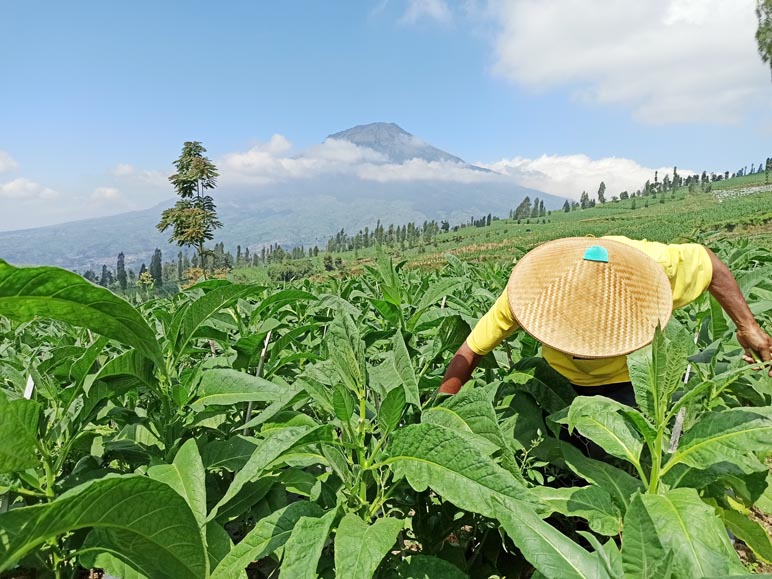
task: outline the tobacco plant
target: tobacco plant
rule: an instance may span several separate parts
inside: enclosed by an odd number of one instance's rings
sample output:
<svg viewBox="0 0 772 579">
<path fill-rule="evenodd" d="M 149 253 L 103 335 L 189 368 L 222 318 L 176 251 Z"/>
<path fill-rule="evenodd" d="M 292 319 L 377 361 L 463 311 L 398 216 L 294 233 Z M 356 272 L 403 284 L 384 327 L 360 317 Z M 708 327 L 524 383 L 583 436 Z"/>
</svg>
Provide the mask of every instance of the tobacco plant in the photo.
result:
<svg viewBox="0 0 772 579">
<path fill-rule="evenodd" d="M 81 569 L 100 568 L 117 577 L 232 578 L 236 577 L 448 579 L 475 577 L 551 577 L 697 577 L 744 574 L 725 529 L 749 544 L 761 559 L 771 558 L 769 540 L 744 513 L 769 504 L 765 458 L 770 442 L 769 394 L 762 381 L 729 362 L 734 357 L 723 341 L 730 329 L 708 301 L 699 303 L 682 320 L 689 332 L 675 325 L 630 360 L 638 410 L 601 398 L 575 397 L 568 384 L 536 358 L 539 346 L 527 337 L 517 338 L 483 361 L 479 379 L 451 398 L 436 395 L 445 364 L 507 278 L 500 266 L 471 266 L 451 256 L 443 273 L 418 272 L 381 254 L 360 278 L 303 283 L 283 291 L 211 279 L 173 297 L 133 305 L 71 273 L 54 268 L 17 268 L 0 261 L 0 563 L 0 570 L 22 576 L 77 577 Z M 612 458 L 603 462 L 586 456 L 556 436 L 566 426 L 601 444 Z M 746 283 L 767 298 L 761 275 Z M 689 362 L 691 379 L 682 381 Z"/>
</svg>

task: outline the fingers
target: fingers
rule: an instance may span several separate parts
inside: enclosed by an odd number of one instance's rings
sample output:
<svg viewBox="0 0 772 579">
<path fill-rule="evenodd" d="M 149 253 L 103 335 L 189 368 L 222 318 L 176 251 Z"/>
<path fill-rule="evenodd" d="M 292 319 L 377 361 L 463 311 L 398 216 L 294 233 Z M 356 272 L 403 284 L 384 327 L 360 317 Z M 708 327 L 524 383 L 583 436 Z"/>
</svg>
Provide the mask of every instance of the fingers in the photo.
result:
<svg viewBox="0 0 772 579">
<path fill-rule="evenodd" d="M 745 348 L 744 353 L 742 357 L 743 361 L 751 365 L 755 364 L 759 365 L 770 362 L 772 359 L 772 351 L 768 348 L 760 348 L 758 351 L 751 348 Z M 769 367 L 768 376 L 772 378 L 772 367 Z M 757 367 L 753 370 L 761 370 L 761 367 Z"/>
</svg>

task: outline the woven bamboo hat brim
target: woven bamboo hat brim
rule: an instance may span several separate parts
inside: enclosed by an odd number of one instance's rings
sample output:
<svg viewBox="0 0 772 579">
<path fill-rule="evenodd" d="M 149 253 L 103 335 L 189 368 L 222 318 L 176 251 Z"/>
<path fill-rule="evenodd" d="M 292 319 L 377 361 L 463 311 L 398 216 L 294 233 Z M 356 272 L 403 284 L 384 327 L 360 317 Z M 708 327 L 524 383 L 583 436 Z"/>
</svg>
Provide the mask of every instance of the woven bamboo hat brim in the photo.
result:
<svg viewBox="0 0 772 579">
<path fill-rule="evenodd" d="M 650 343 L 657 325 L 665 326 L 672 312 L 672 294 L 669 281 L 662 267 L 641 251 L 614 240 L 581 237 L 560 239 L 543 244 L 526 254 L 514 267 L 507 286 L 508 298 L 512 313 L 522 328 L 539 341 L 559 351 L 581 358 L 606 358 L 630 353 Z"/>
</svg>

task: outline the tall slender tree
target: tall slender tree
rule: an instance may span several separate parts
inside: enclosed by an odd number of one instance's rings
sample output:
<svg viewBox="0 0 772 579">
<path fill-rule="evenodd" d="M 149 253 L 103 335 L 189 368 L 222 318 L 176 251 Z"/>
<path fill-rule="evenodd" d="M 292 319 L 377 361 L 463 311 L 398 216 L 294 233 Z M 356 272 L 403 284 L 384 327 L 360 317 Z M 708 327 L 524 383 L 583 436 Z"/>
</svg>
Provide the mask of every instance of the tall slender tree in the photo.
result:
<svg viewBox="0 0 772 579">
<path fill-rule="evenodd" d="M 215 229 L 222 227 L 222 223 L 218 219 L 213 198 L 205 192 L 216 187 L 216 180 L 219 174 L 216 167 L 204 154 L 206 150 L 199 141 L 189 141 L 184 143 L 181 156 L 173 163 L 178 171 L 169 178 L 180 199 L 173 208 L 165 210 L 157 227 L 162 233 L 171 227 L 172 231 L 170 242 L 174 241 L 179 246 L 189 246 L 195 248 L 201 262 L 206 254 L 205 242 L 213 239 Z"/>
<path fill-rule="evenodd" d="M 183 252 L 179 250 L 177 258 L 177 280 L 182 282 L 185 270 L 183 262 Z"/>
<path fill-rule="evenodd" d="M 127 290 L 128 282 L 125 266 L 125 257 L 123 251 L 117 255 L 116 273 L 116 277 L 120 287 L 123 291 Z"/>
<path fill-rule="evenodd" d="M 163 284 L 162 252 L 157 247 L 151 259 L 149 270 L 154 284 L 156 288 L 161 288 Z"/>
</svg>

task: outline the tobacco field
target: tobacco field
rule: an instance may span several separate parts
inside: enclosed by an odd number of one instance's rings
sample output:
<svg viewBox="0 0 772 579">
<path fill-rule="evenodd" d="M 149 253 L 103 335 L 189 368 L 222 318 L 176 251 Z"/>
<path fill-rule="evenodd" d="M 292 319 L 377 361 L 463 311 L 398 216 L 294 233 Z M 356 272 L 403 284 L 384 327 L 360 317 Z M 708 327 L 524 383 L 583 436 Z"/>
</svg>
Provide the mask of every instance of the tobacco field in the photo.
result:
<svg viewBox="0 0 772 579">
<path fill-rule="evenodd" d="M 742 362 L 732 324 L 708 293 L 677 313 L 649 347 L 628 357 L 638 409 L 601 397 L 577 397 L 565 380 L 542 363 L 537 342 L 519 333 L 486 358 L 470 383 L 455 397 L 436 394 L 447 362 L 505 285 L 509 267 L 489 263 L 467 264 L 450 255 L 438 271 L 412 270 L 382 253 L 357 277 L 301 282 L 281 289 L 209 279 L 174 296 L 132 304 L 68 271 L 49 267 L 19 268 L 0 261 L 0 571 L 3 577 L 87 577 L 93 568 L 121 578 L 439 579 L 498 578 L 674 579 L 747 576 L 772 559 L 772 543 L 760 519 L 772 513 L 772 490 L 768 459 L 772 448 L 772 379 Z M 745 241 L 711 246 L 732 269 L 760 324 L 772 330 L 772 251 Z M 605 460 L 590 458 L 557 435 L 563 428 L 597 442 L 610 456 Z M 746 545 L 754 561 L 741 561 L 732 542 Z"/>
</svg>

